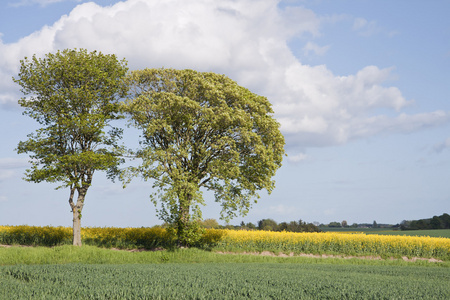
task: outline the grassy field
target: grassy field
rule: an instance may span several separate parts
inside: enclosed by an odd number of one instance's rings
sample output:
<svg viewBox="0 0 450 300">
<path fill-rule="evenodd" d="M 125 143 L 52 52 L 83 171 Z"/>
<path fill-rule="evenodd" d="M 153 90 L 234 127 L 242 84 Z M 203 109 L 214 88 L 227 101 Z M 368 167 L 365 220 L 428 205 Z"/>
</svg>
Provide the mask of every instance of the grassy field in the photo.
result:
<svg viewBox="0 0 450 300">
<path fill-rule="evenodd" d="M 375 234 L 385 235 L 389 235 L 410 236 L 424 236 L 435 237 L 450 238 L 450 229 L 438 229 L 434 230 L 417 230 L 397 231 L 380 231 Z"/>
<path fill-rule="evenodd" d="M 174 249 L 174 238 L 161 228 L 82 228 L 83 247 L 70 246 L 71 227 L 0 226 L 0 244 L 7 244 L 16 246 L 0 247 L 0 299 L 450 299 L 450 239 L 425 236 L 398 236 L 391 233 L 414 234 L 414 232 L 351 232 L 302 233 L 258 231 L 208 230 L 195 247 L 186 249 Z M 441 236 L 448 232 L 439 230 L 436 235 Z M 313 257 L 305 257 L 298 254 L 308 254 Z M 156 247 L 159 251 L 147 251 Z M 404 261 L 407 257 L 416 261 Z"/>
<path fill-rule="evenodd" d="M 90 246 L 75 247 L 73 246 L 65 245 L 54 247 L 22 247 L 18 246 L 6 247 L 0 247 L 0 266 L 15 265 L 38 265 L 61 264 L 144 264 L 177 263 L 281 263 L 304 264 L 353 264 L 383 266 L 421 266 L 450 268 L 450 261 L 438 262 L 428 262 L 428 260 L 418 260 L 414 262 L 407 261 L 400 259 L 389 259 L 383 260 L 365 259 L 356 257 L 344 259 L 330 256 L 326 259 L 319 256 L 312 257 L 298 256 L 289 257 L 257 255 L 248 255 L 241 253 L 230 254 L 226 255 L 218 252 L 204 250 L 193 248 L 170 251 L 166 250 L 160 251 L 149 251 L 117 250 L 101 248 Z"/>
<path fill-rule="evenodd" d="M 209 229 L 194 246 L 203 249 L 226 252 L 264 252 L 283 253 L 287 255 L 310 254 L 323 255 L 321 254 L 347 256 L 374 256 L 386 259 L 407 257 L 432 258 L 445 261 L 450 261 L 450 239 L 424 236 L 408 236 L 373 234 L 353 232 L 304 232 L 300 233 L 288 232 L 254 231 Z M 82 240 L 84 245 L 93 245 L 98 247 L 128 249 L 149 249 L 162 248 L 169 249 L 176 246 L 176 239 L 163 228 L 122 228 L 107 227 L 103 228 L 82 228 Z M 0 226 L 0 244 L 15 245 L 49 246 L 50 247 L 71 244 L 71 228 L 65 227 L 8 226 Z"/>
<path fill-rule="evenodd" d="M 450 229 L 421 230 L 409 230 L 403 231 L 399 230 L 395 230 L 388 228 L 323 228 L 322 226 L 321 230 L 328 232 L 337 232 L 346 233 L 355 232 L 359 232 L 367 234 L 392 235 L 407 236 L 424 236 L 435 237 L 450 238 Z"/>
<path fill-rule="evenodd" d="M 450 299 L 450 272 L 445 268 L 385 266 L 277 263 L 255 263 L 249 264 L 223 263 L 175 264 L 158 264 L 88 265 L 84 264 L 9 266 L 0 267 L 0 280 L 2 284 L 0 291 L 0 299 L 187 299 Z"/>
<path fill-rule="evenodd" d="M 135 252 L 104 249 L 92 246 L 75 247 L 66 245 L 54 247 L 18 247 L 0 248 L 0 299 L 203 299 L 446 299 L 450 298 L 450 262 L 434 263 L 425 261 L 409 262 L 401 260 L 383 260 L 293 257 L 281 257 L 223 254 L 197 249 L 181 249 L 173 251 L 149 251 Z"/>
</svg>

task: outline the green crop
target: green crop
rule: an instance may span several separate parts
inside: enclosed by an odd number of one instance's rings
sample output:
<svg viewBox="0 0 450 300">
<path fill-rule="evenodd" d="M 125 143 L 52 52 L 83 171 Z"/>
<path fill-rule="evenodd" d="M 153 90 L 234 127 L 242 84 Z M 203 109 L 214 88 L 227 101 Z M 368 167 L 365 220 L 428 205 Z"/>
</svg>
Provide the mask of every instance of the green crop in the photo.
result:
<svg viewBox="0 0 450 300">
<path fill-rule="evenodd" d="M 166 264 L 102 265 L 70 264 L 66 265 L 21 265 L 0 267 L 0 299 L 158 299 L 450 299 L 450 273 L 448 268 L 429 268 L 425 267 L 310 264 L 259 263 L 249 264 L 223 263 L 195 264 Z"/>
</svg>

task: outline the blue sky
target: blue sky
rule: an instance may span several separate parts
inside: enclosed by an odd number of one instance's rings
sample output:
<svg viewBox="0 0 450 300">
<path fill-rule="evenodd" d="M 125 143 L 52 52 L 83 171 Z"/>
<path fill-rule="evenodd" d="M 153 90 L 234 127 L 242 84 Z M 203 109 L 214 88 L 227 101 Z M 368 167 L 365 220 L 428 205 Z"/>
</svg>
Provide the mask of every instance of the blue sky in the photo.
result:
<svg viewBox="0 0 450 300">
<path fill-rule="evenodd" d="M 277 187 L 271 195 L 264 192 L 247 216 L 234 219 L 231 223 L 256 222 L 263 218 L 272 218 L 279 222 L 301 219 L 310 222 L 328 223 L 332 221 L 398 223 L 406 219 L 426 218 L 450 212 L 450 83 L 450 26 L 448 1 L 421 1 L 307 0 L 303 1 L 251 0 L 232 1 L 178 0 L 79 1 L 75 0 L 4 0 L 0 4 L 0 133 L 2 140 L 0 151 L 0 224 L 72 226 L 67 190 L 53 190 L 57 185 L 28 183 L 21 179 L 28 164 L 27 157 L 14 151 L 19 141 L 38 128 L 34 121 L 24 116 L 16 101 L 22 96 L 11 78 L 17 74 L 20 59 L 35 54 L 39 56 L 64 48 L 83 48 L 115 54 L 127 60 L 131 69 L 159 67 L 187 68 L 224 74 L 256 93 L 269 98 L 286 139 L 287 157 L 275 178 Z M 104 174 L 96 173 L 93 184 L 87 195 L 82 226 L 149 226 L 160 224 L 148 196 L 151 192 L 151 184 L 137 179 L 127 189 L 106 180 Z M 207 206 L 202 209 L 204 218 L 219 218 L 219 207 L 206 191 Z M 127 131 L 125 143 L 136 143 L 136 132 Z"/>
</svg>

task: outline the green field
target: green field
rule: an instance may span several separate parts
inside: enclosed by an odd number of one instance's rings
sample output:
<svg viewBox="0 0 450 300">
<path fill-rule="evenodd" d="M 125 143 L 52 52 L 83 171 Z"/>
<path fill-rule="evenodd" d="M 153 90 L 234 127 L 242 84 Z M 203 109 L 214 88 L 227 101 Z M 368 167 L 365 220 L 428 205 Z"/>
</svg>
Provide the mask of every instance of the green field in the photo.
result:
<svg viewBox="0 0 450 300">
<path fill-rule="evenodd" d="M 321 227 L 320 230 L 327 232 L 341 232 L 345 233 L 350 232 L 360 232 L 368 234 L 392 235 L 418 236 L 441 237 L 450 238 L 450 229 L 445 229 L 423 230 L 407 230 L 403 231 L 399 230 L 395 230 L 388 228 L 329 228 Z"/>
<path fill-rule="evenodd" d="M 373 236 L 362 235 L 320 234 L 315 238 L 327 244 L 326 236 L 337 238 L 337 242 L 345 240 L 344 247 L 335 254 L 348 258 L 331 257 L 321 258 L 318 252 L 315 257 L 294 256 L 290 257 L 216 253 L 221 247 L 177 249 L 173 250 L 147 251 L 139 247 L 131 247 L 126 243 L 128 251 L 102 248 L 103 243 L 93 246 L 74 247 L 69 245 L 28 247 L 18 246 L 0 248 L 0 299 L 450 299 L 450 262 L 445 255 L 443 261 L 429 260 L 430 256 L 414 261 L 404 261 L 399 255 L 375 259 L 364 257 L 349 258 L 348 246 L 356 240 L 368 240 L 365 245 L 369 245 L 370 240 L 378 240 Z M 42 243 L 54 245 L 56 233 L 68 231 L 62 228 L 17 227 L 10 233 L 4 230 L 3 239 L 17 245 L 27 241 L 37 245 Z M 270 243 L 284 243 L 283 240 L 270 240 L 280 236 L 289 237 L 288 233 L 229 231 L 227 236 L 236 243 L 247 237 L 262 241 L 261 251 L 271 250 Z M 394 238 L 394 240 L 407 240 L 403 247 L 409 248 L 413 241 L 419 239 L 421 247 L 428 245 L 444 247 L 444 253 L 449 247 L 446 239 L 414 238 Z M 111 248 L 113 239 L 121 236 L 116 233 L 129 231 L 114 228 L 94 229 L 96 236 L 105 236 Z M 129 229 L 133 242 L 143 232 L 151 238 L 151 233 L 162 230 L 145 229 Z M 412 231 L 385 232 L 371 230 L 376 234 L 405 233 L 415 235 Z M 437 237 L 449 231 L 435 230 Z M 220 232 L 212 231 L 208 233 L 211 237 Z M 388 244 L 379 248 L 384 252 Z"/>
<path fill-rule="evenodd" d="M 411 266 L 379 266 L 357 265 L 271 263 L 203 263 L 197 264 L 175 263 L 158 264 L 91 265 L 83 264 L 47 265 L 21 265 L 0 267 L 1 299 L 180 299 L 450 299 L 450 273 L 448 268 Z"/>
<path fill-rule="evenodd" d="M 426 261 L 408 262 L 401 260 L 381 260 L 326 258 L 286 257 L 222 254 L 196 249 L 181 249 L 173 251 L 153 251 L 132 252 L 98 248 L 93 246 L 74 247 L 65 245 L 51 248 L 45 247 L 20 247 L 0 248 L 0 299 L 450 299 L 450 262 L 434 263 Z"/>
</svg>

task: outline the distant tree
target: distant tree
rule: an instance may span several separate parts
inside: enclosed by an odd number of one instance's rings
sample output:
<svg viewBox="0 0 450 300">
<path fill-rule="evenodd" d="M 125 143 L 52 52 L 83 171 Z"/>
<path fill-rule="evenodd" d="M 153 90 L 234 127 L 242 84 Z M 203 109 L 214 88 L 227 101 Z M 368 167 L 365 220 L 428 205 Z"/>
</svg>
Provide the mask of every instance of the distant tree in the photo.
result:
<svg viewBox="0 0 450 300">
<path fill-rule="evenodd" d="M 246 224 L 246 227 L 251 230 L 255 230 L 256 229 L 256 225 L 250 222 Z"/>
<path fill-rule="evenodd" d="M 441 225 L 443 225 L 441 219 L 437 216 L 433 216 L 433 217 L 430 222 L 430 228 L 433 229 L 440 229 L 444 226 Z"/>
<path fill-rule="evenodd" d="M 278 231 L 299 232 L 320 232 L 320 230 L 318 227 L 311 223 L 306 224 L 308 223 L 302 221 L 302 220 L 297 221 L 292 221 L 288 223 L 286 222 L 282 222 L 278 224 L 274 230 Z"/>
<path fill-rule="evenodd" d="M 372 228 L 378 228 L 378 225 L 376 221 L 374 219 L 372 226 Z"/>
<path fill-rule="evenodd" d="M 337 222 L 330 222 L 328 225 L 328 227 L 341 227 L 341 223 Z"/>
<path fill-rule="evenodd" d="M 200 225 L 204 228 L 210 229 L 211 228 L 219 228 L 220 226 L 216 219 L 210 218 L 208 219 L 206 219 L 200 222 Z"/>
<path fill-rule="evenodd" d="M 410 224 L 410 221 L 404 220 L 400 223 L 400 229 L 403 230 L 407 230 Z"/>
<path fill-rule="evenodd" d="M 264 188 L 269 193 L 276 187 L 272 178 L 280 166 L 284 155 L 284 138 L 279 129 L 280 125 L 272 116 L 273 112 L 270 102 L 264 97 L 257 95 L 242 87 L 224 75 L 198 72 L 191 70 L 157 69 L 133 71 L 127 79 L 132 91 L 124 109 L 131 119 L 131 124 L 142 131 L 141 149 L 136 152 L 136 157 L 143 161 L 139 167 L 130 168 L 122 178 L 141 176 L 145 180 L 153 180 L 153 187 L 158 191 L 152 194 L 152 201 L 158 208 L 158 216 L 173 225 L 180 245 L 190 244 L 199 235 L 195 234 L 195 222 L 202 217 L 200 205 L 204 205 L 201 189 L 212 190 L 215 194 L 215 200 L 222 205 L 221 219 L 228 221 L 239 214 L 246 215 L 253 201 L 259 197 L 258 192 Z"/>
<path fill-rule="evenodd" d="M 277 222 L 272 219 L 263 219 L 259 221 L 258 222 L 258 229 L 260 230 L 273 231 L 277 231 L 278 227 L 278 226 Z"/>
<path fill-rule="evenodd" d="M 341 226 L 344 227 L 348 227 L 348 224 L 346 220 L 344 220 L 341 222 Z"/>
<path fill-rule="evenodd" d="M 445 213 L 440 217 L 442 224 L 442 228 L 445 229 L 450 229 L 450 215 L 446 213 Z"/>
<path fill-rule="evenodd" d="M 48 53 L 44 58 L 38 58 L 34 55 L 31 60 L 26 58 L 20 61 L 20 72 L 14 81 L 22 87 L 21 91 L 27 96 L 19 100 L 19 104 L 26 109 L 24 114 L 36 120 L 43 127 L 28 135 L 28 140 L 19 142 L 17 149 L 18 153 L 30 153 L 31 169 L 27 169 L 25 180 L 32 182 L 60 182 L 59 188 L 70 188 L 69 202 L 73 215 L 73 245 L 81 246 L 81 220 L 86 194 L 91 184 L 95 170 L 114 170 L 121 161 L 119 148 L 117 142 L 121 137 L 122 129 L 110 127 L 110 122 L 119 118 L 118 99 L 125 96 L 127 89 L 122 80 L 127 71 L 125 61 L 118 61 L 115 55 L 106 55 L 95 51 L 89 53 L 84 49 L 59 51 L 55 54 Z M 74 203 L 75 192 L 77 192 L 77 199 Z M 109 132 L 104 131 L 109 126 Z"/>
<path fill-rule="evenodd" d="M 350 226 L 353 228 L 357 228 L 358 226 L 358 224 L 356 223 L 354 223 Z"/>
<path fill-rule="evenodd" d="M 284 222 L 282 222 L 278 224 L 277 227 L 277 231 L 289 231 L 288 226 L 289 226 L 288 223 Z"/>
</svg>

